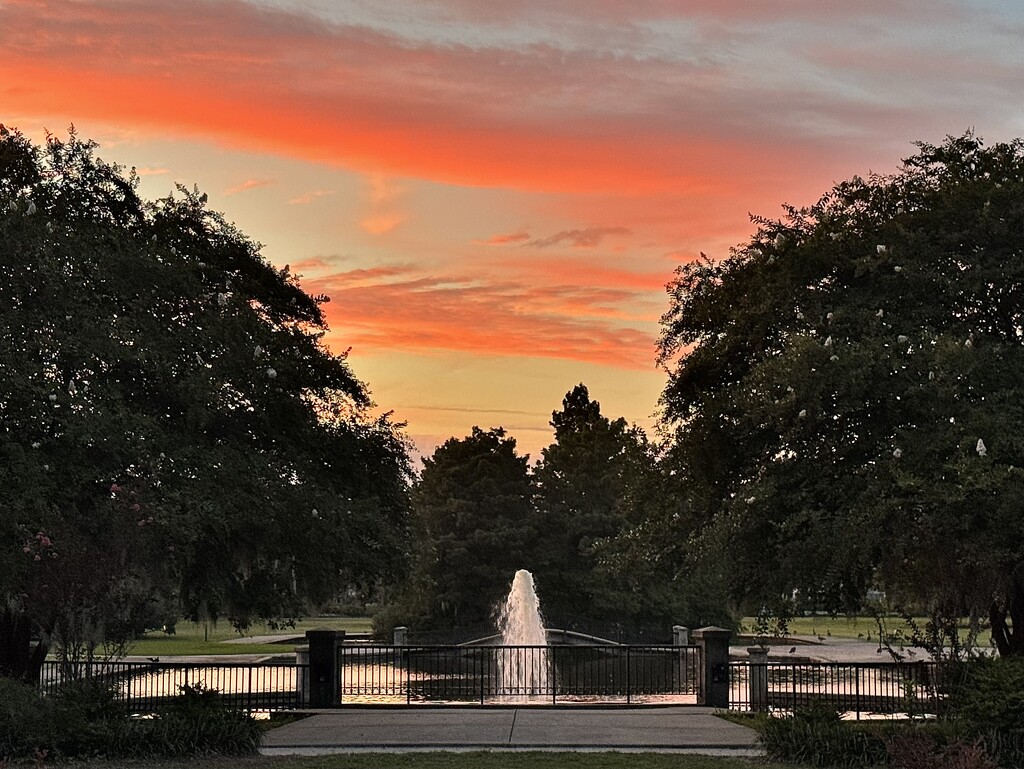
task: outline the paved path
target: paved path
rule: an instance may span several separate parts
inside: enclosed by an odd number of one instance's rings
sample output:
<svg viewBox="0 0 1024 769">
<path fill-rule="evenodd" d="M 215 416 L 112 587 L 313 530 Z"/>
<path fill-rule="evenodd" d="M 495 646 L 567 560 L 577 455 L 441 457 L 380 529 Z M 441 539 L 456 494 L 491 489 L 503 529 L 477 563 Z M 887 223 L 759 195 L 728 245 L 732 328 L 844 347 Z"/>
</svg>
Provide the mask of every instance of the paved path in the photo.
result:
<svg viewBox="0 0 1024 769">
<path fill-rule="evenodd" d="M 396 709 L 374 708 L 324 711 L 265 733 L 262 752 L 266 754 L 314 754 L 350 752 L 435 750 L 572 750 L 663 751 L 737 755 L 761 755 L 754 730 L 717 718 L 709 707 L 609 708 L 436 708 L 418 707 Z"/>
</svg>

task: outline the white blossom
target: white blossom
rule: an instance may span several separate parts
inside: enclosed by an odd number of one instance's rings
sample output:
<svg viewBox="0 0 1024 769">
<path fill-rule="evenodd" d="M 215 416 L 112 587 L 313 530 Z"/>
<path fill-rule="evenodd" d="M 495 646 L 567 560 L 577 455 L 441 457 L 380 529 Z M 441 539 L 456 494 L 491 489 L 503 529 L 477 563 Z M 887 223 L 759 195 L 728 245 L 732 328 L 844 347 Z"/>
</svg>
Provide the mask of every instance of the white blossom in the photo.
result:
<svg viewBox="0 0 1024 769">
<path fill-rule="evenodd" d="M 969 338 L 965 341 L 964 346 L 968 348 L 974 347 L 973 346 L 973 342 L 971 338 Z"/>
<path fill-rule="evenodd" d="M 976 445 L 976 450 L 979 456 L 984 457 L 987 453 L 987 448 L 983 440 L 979 438 Z"/>
<path fill-rule="evenodd" d="M 26 215 L 33 215 L 36 211 L 36 204 L 30 198 L 27 204 L 26 211 Z"/>
<path fill-rule="evenodd" d="M 798 417 L 802 419 L 802 418 L 806 418 L 807 414 L 807 409 L 803 409 L 798 413 Z"/>
<path fill-rule="evenodd" d="M 906 335 L 902 335 L 902 334 L 897 337 L 897 341 L 900 343 L 905 343 L 909 341 L 909 337 Z"/>
<path fill-rule="evenodd" d="M 928 377 L 929 381 L 934 381 L 935 377 L 935 373 L 933 371 L 929 371 L 928 373 Z"/>
<path fill-rule="evenodd" d="M 38 449 L 41 447 L 41 443 L 37 441 L 31 443 L 31 448 L 34 449 Z"/>
<path fill-rule="evenodd" d="M 895 267 L 894 265 L 894 272 L 896 272 L 898 273 L 902 271 L 902 267 L 900 265 L 896 265 Z"/>
<path fill-rule="evenodd" d="M 876 318 L 880 318 L 884 317 L 884 311 L 883 309 L 879 309 L 876 313 Z"/>
<path fill-rule="evenodd" d="M 903 451 L 899 448 L 896 448 L 892 453 L 893 457 L 899 459 L 902 455 Z"/>
<path fill-rule="evenodd" d="M 254 358 L 260 358 L 263 353 L 263 348 L 258 345 L 254 348 L 253 352 Z"/>
<path fill-rule="evenodd" d="M 57 395 L 52 393 L 50 394 L 49 394 L 48 398 L 50 402 L 56 402 L 57 400 Z"/>
<path fill-rule="evenodd" d="M 276 378 L 277 374 L 276 370 L 269 366 L 266 370 L 267 377 L 272 379 Z"/>
<path fill-rule="evenodd" d="M 876 245 L 876 252 L 881 255 L 887 253 L 887 247 L 886 245 L 878 244 L 880 245 Z"/>
<path fill-rule="evenodd" d="M 831 336 L 828 336 L 824 342 L 824 346 L 827 348 L 831 348 L 833 345 L 833 341 Z"/>
</svg>

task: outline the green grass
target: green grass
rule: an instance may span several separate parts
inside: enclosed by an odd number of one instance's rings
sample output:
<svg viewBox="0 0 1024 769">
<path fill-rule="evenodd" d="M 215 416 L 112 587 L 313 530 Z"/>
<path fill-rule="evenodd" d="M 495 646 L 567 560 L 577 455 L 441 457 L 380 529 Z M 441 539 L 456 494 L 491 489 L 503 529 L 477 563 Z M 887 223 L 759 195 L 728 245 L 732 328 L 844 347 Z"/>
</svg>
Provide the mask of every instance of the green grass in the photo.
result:
<svg viewBox="0 0 1024 769">
<path fill-rule="evenodd" d="M 292 653 L 294 644 L 247 644 L 223 643 L 227 640 L 248 636 L 276 635 L 289 636 L 304 634 L 308 629 L 322 629 L 345 630 L 351 632 L 365 632 L 371 630 L 371 619 L 362 617 L 319 617 L 300 620 L 294 629 L 273 630 L 261 623 L 254 624 L 242 635 L 236 632 L 226 620 L 205 626 L 199 623 L 179 623 L 173 636 L 159 631 L 151 631 L 144 637 L 134 642 L 128 650 L 128 654 L 153 657 L 169 657 L 181 655 L 273 654 Z"/>
<path fill-rule="evenodd" d="M 297 757 L 202 758 L 203 769 L 757 769 L 798 769 L 797 765 L 765 762 L 761 759 L 746 759 L 677 754 L 600 752 L 596 753 L 548 752 L 468 752 L 464 753 L 427 752 L 421 753 L 359 754 Z M 61 764 L 62 769 L 195 769 L 195 760 L 178 761 L 124 762 L 95 761 Z"/>
<path fill-rule="evenodd" d="M 789 623 L 789 635 L 815 636 L 855 639 L 878 642 L 878 624 L 874 617 L 855 616 L 849 617 L 810 616 L 794 618 Z M 885 632 L 890 635 L 900 630 L 909 636 L 910 629 L 901 617 L 891 616 L 884 619 Z M 990 632 L 984 629 L 978 639 L 978 646 L 985 649 L 989 644 Z M 754 617 L 747 617 L 742 620 L 743 632 L 750 633 L 755 621 Z M 921 616 L 914 619 L 922 629 L 927 620 Z M 961 625 L 961 637 L 966 637 L 967 632 L 966 619 Z"/>
</svg>

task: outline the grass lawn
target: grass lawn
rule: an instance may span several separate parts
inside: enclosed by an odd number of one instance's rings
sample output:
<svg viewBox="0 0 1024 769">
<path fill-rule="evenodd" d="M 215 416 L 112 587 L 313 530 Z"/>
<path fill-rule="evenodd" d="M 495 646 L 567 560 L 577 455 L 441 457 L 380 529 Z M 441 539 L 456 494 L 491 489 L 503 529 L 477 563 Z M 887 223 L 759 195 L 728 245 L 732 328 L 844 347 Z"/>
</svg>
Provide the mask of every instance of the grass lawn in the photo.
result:
<svg viewBox="0 0 1024 769">
<path fill-rule="evenodd" d="M 322 629 L 345 630 L 351 632 L 365 632 L 371 630 L 371 619 L 362 617 L 319 617 L 300 620 L 294 629 L 273 630 L 260 623 L 255 623 L 242 635 L 236 632 L 226 620 L 206 626 L 202 624 L 185 622 L 178 624 L 174 635 L 167 635 L 159 631 L 151 631 L 143 638 L 134 642 L 128 650 L 128 654 L 153 657 L 169 657 L 177 655 L 266 654 L 289 653 L 293 651 L 293 644 L 257 644 L 223 643 L 227 640 L 253 636 L 274 635 L 291 636 L 304 634 L 308 629 Z"/>
<path fill-rule="evenodd" d="M 874 617 L 818 616 L 792 618 L 789 624 L 789 635 L 816 636 L 857 639 L 878 642 L 878 624 Z M 904 635 L 909 635 L 910 629 L 901 617 L 893 616 L 883 618 L 886 633 L 890 635 L 902 629 Z M 990 635 L 989 630 L 983 630 L 978 639 L 979 648 L 988 648 Z M 754 617 L 747 617 L 742 620 L 743 632 L 750 633 L 755 621 Z M 927 620 L 923 617 L 914 619 L 922 629 Z M 961 637 L 966 637 L 967 631 L 965 619 L 961 627 Z"/>
<path fill-rule="evenodd" d="M 202 758 L 203 769 L 564 769 L 798 769 L 797 765 L 766 762 L 762 759 L 748 759 L 672 754 L 536 752 L 470 752 L 462 753 L 431 752 L 419 753 L 359 754 L 298 757 Z M 95 761 L 61 764 L 62 769 L 195 769 L 196 761 L 192 759 L 179 761 L 121 762 Z"/>
</svg>

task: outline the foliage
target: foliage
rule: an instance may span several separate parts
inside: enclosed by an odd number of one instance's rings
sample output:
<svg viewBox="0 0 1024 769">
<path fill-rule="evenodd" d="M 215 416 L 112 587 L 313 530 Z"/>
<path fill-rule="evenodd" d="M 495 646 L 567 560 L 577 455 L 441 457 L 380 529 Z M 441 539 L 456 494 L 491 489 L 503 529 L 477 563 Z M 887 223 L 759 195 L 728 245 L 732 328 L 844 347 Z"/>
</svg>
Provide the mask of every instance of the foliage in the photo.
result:
<svg viewBox="0 0 1024 769">
<path fill-rule="evenodd" d="M 1004 658 L 979 658 L 961 666 L 961 675 L 950 689 L 947 717 L 967 733 L 982 737 L 1003 765 L 1011 766 L 1024 764 L 1024 659 L 1017 657 Z"/>
<path fill-rule="evenodd" d="M 526 458 L 516 453 L 516 442 L 500 428 L 485 430 L 476 427 L 463 439 L 450 438 L 425 460 L 423 471 L 412 493 L 412 525 L 417 548 L 414 558 L 412 590 L 407 599 L 409 622 L 423 626 L 475 625 L 489 620 L 495 607 L 507 593 L 516 570 L 531 567 L 538 535 Z"/>
<path fill-rule="evenodd" d="M 979 741 L 968 744 L 960 740 L 945 746 L 939 746 L 928 732 L 921 730 L 914 730 L 895 734 L 886 740 L 886 749 L 890 764 L 898 769 L 996 769 L 997 765 L 987 754 L 984 745 Z"/>
<path fill-rule="evenodd" d="M 123 642 L 146 624 L 155 601 L 195 619 L 227 615 L 240 628 L 256 617 L 294 617 L 308 600 L 326 600 L 345 584 L 385 579 L 401 568 L 407 509 L 408 469 L 404 438 L 388 416 L 371 417 L 369 396 L 344 359 L 325 349 L 322 298 L 307 295 L 288 271 L 275 269 L 260 256 L 259 247 L 205 205 L 207 196 L 184 188 L 157 202 L 144 202 L 136 193 L 137 177 L 97 158 L 92 142 L 51 137 L 41 150 L 16 132 L 0 128 L 0 481 L 6 489 L 0 511 L 4 569 L 0 576 L 0 673 L 30 677 L 48 646 L 55 643 L 67 658 L 89 657 L 106 642 Z"/>
<path fill-rule="evenodd" d="M 884 763 L 886 755 L 885 742 L 877 731 L 841 720 L 837 712 L 823 704 L 815 703 L 796 710 L 792 716 L 765 719 L 762 723 L 761 740 L 770 758 L 796 762 L 813 766 L 871 766 Z"/>
<path fill-rule="evenodd" d="M 669 287 L 671 306 L 663 318 L 660 359 L 671 371 L 663 396 L 664 426 L 674 434 L 670 457 L 680 484 L 679 516 L 666 516 L 651 527 L 649 551 L 658 552 L 674 541 L 678 563 L 713 570 L 737 600 L 772 606 L 795 595 L 799 609 L 855 610 L 876 583 L 897 603 L 915 604 L 940 617 L 990 617 L 1001 653 L 1024 652 L 1023 519 L 1020 508 L 1024 482 L 1024 395 L 1019 373 L 1024 367 L 1024 143 L 985 145 L 969 133 L 936 146 L 925 144 L 892 176 L 853 177 L 804 210 L 787 206 L 785 220 L 757 219 L 758 233 L 722 263 L 703 258 L 680 268 Z"/>
<path fill-rule="evenodd" d="M 663 596 L 648 585 L 615 570 L 613 539 L 643 518 L 657 488 L 657 464 L 653 449 L 640 429 L 629 426 L 624 418 L 611 420 L 601 414 L 599 402 L 591 400 L 588 389 L 581 383 L 565 395 L 561 410 L 552 413 L 551 425 L 556 433 L 554 442 L 542 450 L 542 457 L 532 474 L 542 535 L 538 544 L 538 588 L 546 621 L 553 627 L 597 629 L 616 622 L 627 626 L 636 621 L 657 621 L 665 631 L 678 618 L 671 615 L 675 603 L 660 601 Z"/>
<path fill-rule="evenodd" d="M 0 676 L 0 758 L 27 758 L 45 755 L 57 759 L 107 757 L 166 757 L 192 755 L 243 755 L 257 752 L 261 732 L 256 722 L 246 713 L 223 706 L 216 691 L 186 686 L 164 711 L 151 718 L 132 718 L 115 698 L 107 683 L 96 679 L 76 682 L 63 690 L 53 699 L 40 697 L 33 688 Z"/>
</svg>

